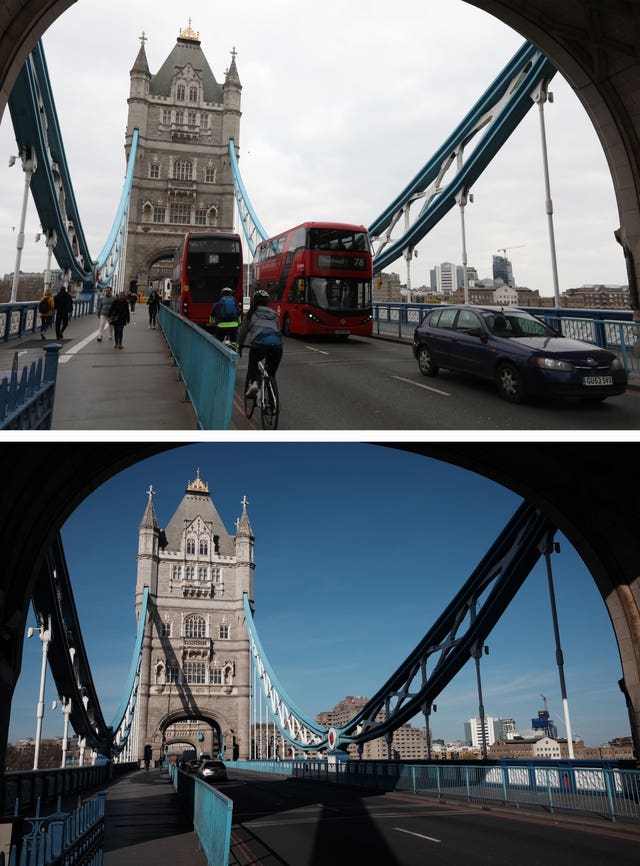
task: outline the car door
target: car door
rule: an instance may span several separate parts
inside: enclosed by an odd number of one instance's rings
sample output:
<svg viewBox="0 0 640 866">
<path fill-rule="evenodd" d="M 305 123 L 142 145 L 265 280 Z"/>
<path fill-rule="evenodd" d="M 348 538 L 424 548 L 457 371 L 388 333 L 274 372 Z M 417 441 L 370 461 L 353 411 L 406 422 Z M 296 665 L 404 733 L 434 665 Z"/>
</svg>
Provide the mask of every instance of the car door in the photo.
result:
<svg viewBox="0 0 640 866">
<path fill-rule="evenodd" d="M 429 319 L 428 338 L 428 344 L 435 361 L 441 367 L 453 369 L 454 357 L 452 344 L 455 337 L 455 320 L 458 312 L 457 308 L 445 308 Z"/>
<path fill-rule="evenodd" d="M 456 369 L 477 375 L 486 375 L 487 366 L 487 359 L 491 352 L 486 340 L 486 335 L 479 316 L 473 310 L 461 309 L 456 320 L 454 338 L 452 344 L 452 351 L 455 361 Z"/>
</svg>

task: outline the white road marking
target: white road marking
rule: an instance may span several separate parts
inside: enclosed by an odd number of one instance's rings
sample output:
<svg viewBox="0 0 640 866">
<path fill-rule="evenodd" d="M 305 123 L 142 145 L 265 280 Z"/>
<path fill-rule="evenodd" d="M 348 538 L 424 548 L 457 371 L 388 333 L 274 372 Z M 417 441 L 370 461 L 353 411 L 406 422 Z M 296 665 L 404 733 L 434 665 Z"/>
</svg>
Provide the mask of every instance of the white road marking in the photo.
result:
<svg viewBox="0 0 640 866">
<path fill-rule="evenodd" d="M 325 355 L 329 355 L 330 353 L 329 352 L 320 350 L 310 346 L 306 346 L 305 348 L 310 351 Z"/>
<path fill-rule="evenodd" d="M 95 331 L 83 340 L 63 354 L 59 356 L 59 363 L 67 363 L 76 354 L 92 342 L 97 336 L 99 332 Z"/>
<path fill-rule="evenodd" d="M 425 385 L 402 377 L 396 376 L 391 377 L 403 382 L 416 386 L 437 394 L 448 397 L 452 396 L 450 393 L 434 388 Z"/>
<path fill-rule="evenodd" d="M 442 840 L 432 837 L 418 833 L 406 830 L 402 828 L 395 827 L 394 829 L 399 832 L 401 832 L 436 843 L 441 843 Z"/>
</svg>

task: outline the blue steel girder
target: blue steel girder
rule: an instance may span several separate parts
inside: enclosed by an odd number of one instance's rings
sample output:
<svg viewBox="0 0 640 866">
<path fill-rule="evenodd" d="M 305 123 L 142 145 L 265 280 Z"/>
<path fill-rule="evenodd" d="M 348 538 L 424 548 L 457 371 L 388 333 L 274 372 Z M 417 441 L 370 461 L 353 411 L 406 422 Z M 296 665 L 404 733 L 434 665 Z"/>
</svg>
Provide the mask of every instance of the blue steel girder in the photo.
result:
<svg viewBox="0 0 640 866">
<path fill-rule="evenodd" d="M 66 158 L 42 43 L 38 42 L 29 56 L 19 75 L 9 98 L 9 106 L 18 147 L 21 153 L 35 153 L 37 167 L 31 179 L 31 191 L 43 230 L 49 234 L 55 232 L 56 243 L 53 250 L 57 263 L 76 281 L 93 285 L 92 262 L 82 228 Z"/>
<path fill-rule="evenodd" d="M 144 586 L 141 608 L 138 623 L 136 640 L 128 676 L 123 694 L 123 698 L 112 723 L 113 751 L 118 754 L 125 746 L 130 733 L 136 706 L 140 682 L 140 676 L 144 635 L 148 617 L 149 599 L 149 586 Z"/>
<path fill-rule="evenodd" d="M 535 507 L 525 502 L 517 510 L 464 585 L 414 650 L 389 679 L 356 715 L 344 726 L 332 729 L 331 748 L 344 748 L 352 743 L 359 744 L 386 736 L 428 708 L 462 668 L 479 650 L 546 548 L 556 529 L 551 520 Z M 262 687 L 275 723 L 285 738 L 296 747 L 304 751 L 327 749 L 330 731 L 307 719 L 291 703 L 268 662 L 258 638 L 249 603 L 245 595 L 245 612 L 252 653 L 258 661 Z M 427 663 L 434 657 L 435 663 L 429 672 Z"/>
<path fill-rule="evenodd" d="M 52 636 L 48 651 L 48 662 L 55 681 L 59 696 L 71 701 L 70 721 L 76 734 L 86 739 L 88 745 L 106 754 L 111 747 L 111 730 L 105 722 L 93 680 L 90 665 L 80 627 L 61 538 L 58 534 L 44 561 L 33 591 L 32 604 L 39 623 L 46 623 L 51 616 Z"/>
<path fill-rule="evenodd" d="M 548 59 L 530 43 L 524 43 L 464 119 L 403 191 L 368 228 L 374 242 L 374 270 L 377 274 L 397 259 L 412 252 L 421 239 L 457 204 L 466 200 L 468 192 L 533 105 L 536 92 L 551 80 L 556 71 Z M 403 215 L 405 219 L 405 230 L 400 238 L 392 241 L 391 234 Z M 411 224 L 409 216 L 411 205 L 421 199 L 425 199 L 416 219 Z M 483 133 L 470 155 L 464 160 L 465 149 L 479 133 Z M 451 169 L 454 176 L 446 183 L 444 178 Z"/>
<path fill-rule="evenodd" d="M 132 133 L 131 145 L 123 187 L 119 204 L 110 233 L 96 262 L 96 278 L 98 287 L 103 288 L 113 285 L 114 276 L 119 264 L 120 259 L 126 247 L 129 210 L 139 135 L 139 130 L 135 127 Z"/>
<path fill-rule="evenodd" d="M 234 140 L 229 139 L 229 153 L 236 201 L 245 237 L 252 256 L 254 255 L 257 244 L 266 239 L 268 236 L 253 208 L 240 173 Z"/>
</svg>

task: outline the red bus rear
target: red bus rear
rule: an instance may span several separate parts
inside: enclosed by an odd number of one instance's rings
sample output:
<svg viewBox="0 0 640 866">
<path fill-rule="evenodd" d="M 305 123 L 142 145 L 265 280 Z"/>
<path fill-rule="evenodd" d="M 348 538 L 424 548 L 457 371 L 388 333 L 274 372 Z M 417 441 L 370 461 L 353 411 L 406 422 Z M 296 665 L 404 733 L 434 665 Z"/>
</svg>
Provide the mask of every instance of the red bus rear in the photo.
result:
<svg viewBox="0 0 640 866">
<path fill-rule="evenodd" d="M 240 311 L 242 307 L 243 266 L 241 241 L 238 234 L 215 232 L 188 232 L 174 254 L 171 293 L 171 309 L 203 327 L 209 328 L 209 319 L 213 304 L 219 299 L 222 288 L 228 287 L 232 289 Z"/>
<path fill-rule="evenodd" d="M 350 335 L 372 335 L 372 257 L 369 236 L 365 227 L 348 224 L 316 222 L 308 222 L 260 243 L 254 256 L 255 288 L 269 292 L 271 306 L 278 311 L 281 329 L 284 334 L 349 336 Z"/>
</svg>

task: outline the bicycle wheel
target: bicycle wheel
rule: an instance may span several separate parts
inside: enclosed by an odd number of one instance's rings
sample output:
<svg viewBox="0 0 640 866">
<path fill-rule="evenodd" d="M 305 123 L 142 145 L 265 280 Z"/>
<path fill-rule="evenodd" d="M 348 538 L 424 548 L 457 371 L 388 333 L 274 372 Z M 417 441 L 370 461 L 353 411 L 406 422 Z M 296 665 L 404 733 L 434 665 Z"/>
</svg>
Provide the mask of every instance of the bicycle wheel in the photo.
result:
<svg viewBox="0 0 640 866">
<path fill-rule="evenodd" d="M 249 383 L 248 378 L 245 383 L 244 392 L 244 409 L 246 417 L 249 419 L 251 418 L 254 412 L 256 405 L 256 394 L 248 397 L 246 393 Z"/>
<path fill-rule="evenodd" d="M 278 424 L 279 410 L 279 402 L 275 380 L 268 378 L 264 384 L 264 400 L 261 409 L 261 420 L 263 429 L 276 429 Z"/>
</svg>

